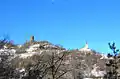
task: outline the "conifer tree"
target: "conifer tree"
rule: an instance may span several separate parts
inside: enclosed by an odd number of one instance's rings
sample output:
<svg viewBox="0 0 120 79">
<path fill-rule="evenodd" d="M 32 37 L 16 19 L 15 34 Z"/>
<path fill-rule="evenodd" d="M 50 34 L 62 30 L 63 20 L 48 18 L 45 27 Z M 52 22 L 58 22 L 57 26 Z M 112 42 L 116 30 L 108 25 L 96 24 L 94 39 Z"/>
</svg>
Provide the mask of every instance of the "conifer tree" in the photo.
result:
<svg viewBox="0 0 120 79">
<path fill-rule="evenodd" d="M 112 50 L 113 54 L 112 56 L 109 52 L 108 54 L 109 55 L 107 55 L 109 59 L 108 60 L 107 64 L 106 62 L 107 73 L 105 78 L 110 79 L 118 79 L 117 76 L 118 72 L 117 71 L 118 68 L 117 63 L 117 55 L 119 51 L 120 50 L 116 49 L 115 43 L 112 44 L 108 43 L 110 49 Z"/>
</svg>

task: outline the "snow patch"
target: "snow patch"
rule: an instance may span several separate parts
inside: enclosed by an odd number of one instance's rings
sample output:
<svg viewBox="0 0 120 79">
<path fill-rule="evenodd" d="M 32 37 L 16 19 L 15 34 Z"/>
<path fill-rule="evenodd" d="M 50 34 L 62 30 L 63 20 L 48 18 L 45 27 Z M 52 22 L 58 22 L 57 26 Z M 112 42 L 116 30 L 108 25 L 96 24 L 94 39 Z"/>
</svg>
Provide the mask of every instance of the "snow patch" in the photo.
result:
<svg viewBox="0 0 120 79">
<path fill-rule="evenodd" d="M 38 55 L 39 55 L 43 52 L 41 51 L 39 52 L 32 52 L 24 53 L 19 55 L 20 58 L 25 58 L 30 57 L 37 54 Z"/>
<path fill-rule="evenodd" d="M 107 73 L 105 71 L 101 71 L 99 70 L 99 66 L 96 66 L 96 64 L 92 67 L 94 68 L 91 72 L 92 75 L 96 77 L 102 77 Z"/>
<path fill-rule="evenodd" d="M 100 55 L 103 56 L 99 59 L 108 59 L 108 57 L 106 55 L 102 54 Z"/>
<path fill-rule="evenodd" d="M 0 49 L 0 55 L 15 55 L 16 50 L 14 49 Z"/>
<path fill-rule="evenodd" d="M 25 50 L 28 52 L 33 52 L 33 51 L 38 49 L 40 45 L 41 44 L 36 44 L 31 46 L 27 49 Z"/>
</svg>

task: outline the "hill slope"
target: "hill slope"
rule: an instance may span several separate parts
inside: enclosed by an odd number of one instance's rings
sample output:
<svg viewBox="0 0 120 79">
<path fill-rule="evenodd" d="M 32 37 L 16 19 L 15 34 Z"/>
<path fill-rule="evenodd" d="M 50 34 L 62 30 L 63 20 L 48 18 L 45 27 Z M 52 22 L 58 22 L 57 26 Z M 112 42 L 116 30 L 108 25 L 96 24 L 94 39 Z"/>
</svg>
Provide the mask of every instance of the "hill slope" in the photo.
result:
<svg viewBox="0 0 120 79">
<path fill-rule="evenodd" d="M 65 54 L 63 58 L 62 62 L 58 70 L 57 72 L 56 70 L 56 75 L 59 75 L 65 72 L 67 72 L 60 78 L 63 79 L 74 79 L 72 78 L 79 79 L 81 77 L 90 77 L 94 76 L 96 77 L 100 76 L 104 76 L 105 72 L 105 62 L 107 57 L 93 50 L 85 51 L 87 50 L 82 51 L 78 50 L 67 50 L 61 46 L 55 45 L 46 41 L 35 41 L 33 42 L 27 42 L 23 45 L 12 46 L 8 48 L 9 47 L 5 47 L 0 50 L 0 54 L 3 55 L 7 55 L 11 56 L 9 58 L 12 64 L 12 66 L 19 70 L 20 72 L 24 72 L 24 76 L 26 76 L 25 73 L 27 74 L 29 69 L 27 68 L 30 68 L 35 69 L 36 67 L 35 65 L 39 63 L 40 67 L 39 68 L 44 65 L 46 64 L 48 65 L 46 66 L 50 66 L 51 58 L 53 58 L 53 54 L 54 56 L 54 61 L 60 60 L 59 59 L 61 55 Z M 51 75 L 50 69 L 44 77 L 44 79 L 51 78 L 50 74 Z M 59 64 L 61 62 L 56 62 L 57 64 L 55 64 L 56 68 Z M 43 72 L 44 70 L 46 68 L 43 68 L 43 71 L 40 71 Z M 46 63 L 50 63 L 48 64 Z M 39 73 L 41 74 L 43 73 Z"/>
</svg>

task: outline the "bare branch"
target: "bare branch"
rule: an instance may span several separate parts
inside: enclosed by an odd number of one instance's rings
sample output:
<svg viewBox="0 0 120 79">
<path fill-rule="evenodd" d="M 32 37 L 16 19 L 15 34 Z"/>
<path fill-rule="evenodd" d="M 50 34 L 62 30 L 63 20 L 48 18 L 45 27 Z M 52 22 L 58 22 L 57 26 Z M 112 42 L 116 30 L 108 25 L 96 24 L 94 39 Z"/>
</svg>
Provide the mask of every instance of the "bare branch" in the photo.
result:
<svg viewBox="0 0 120 79">
<path fill-rule="evenodd" d="M 58 79 L 63 76 L 63 75 L 67 73 L 67 71 L 65 71 L 65 72 L 58 76 L 56 79 Z"/>
<path fill-rule="evenodd" d="M 60 63 L 56 69 L 54 74 L 56 74 L 58 70 L 61 65 L 63 60 L 61 60 Z"/>
</svg>

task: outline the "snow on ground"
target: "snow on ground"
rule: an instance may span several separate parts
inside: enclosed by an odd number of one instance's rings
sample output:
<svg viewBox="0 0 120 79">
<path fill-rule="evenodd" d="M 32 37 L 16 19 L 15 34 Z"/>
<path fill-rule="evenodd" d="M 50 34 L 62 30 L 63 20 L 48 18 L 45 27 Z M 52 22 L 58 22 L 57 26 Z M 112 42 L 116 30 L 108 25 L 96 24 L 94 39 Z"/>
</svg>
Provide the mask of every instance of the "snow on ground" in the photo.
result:
<svg viewBox="0 0 120 79">
<path fill-rule="evenodd" d="M 0 49 L 0 55 L 15 55 L 16 50 L 14 49 Z"/>
<path fill-rule="evenodd" d="M 41 44 L 36 44 L 31 46 L 27 49 L 26 50 L 27 52 L 31 52 L 38 49 L 40 45 Z"/>
<path fill-rule="evenodd" d="M 19 70 L 19 72 L 24 72 L 25 71 L 24 67 L 23 69 Z"/>
<path fill-rule="evenodd" d="M 47 51 L 49 55 L 50 53 L 49 52 L 50 50 L 41 50 L 38 52 L 29 52 L 21 54 L 19 54 L 20 59 L 21 58 L 25 58 L 30 57 L 37 54 L 38 55 L 39 55 L 43 52 L 45 51 L 47 54 Z M 55 50 L 52 52 L 57 51 L 59 53 L 61 52 L 59 50 Z M 51 51 L 52 51 L 53 50 L 51 50 Z"/>
<path fill-rule="evenodd" d="M 106 55 L 102 54 L 100 55 L 103 56 L 99 59 L 108 59 L 108 57 Z"/>
<path fill-rule="evenodd" d="M 35 44 L 31 46 L 29 47 L 31 48 L 37 48 L 41 45 L 39 44 Z"/>
<path fill-rule="evenodd" d="M 32 52 L 20 54 L 19 55 L 20 58 L 25 58 L 30 57 L 37 54 L 38 55 L 39 55 L 43 52 L 41 51 L 39 52 Z"/>
<path fill-rule="evenodd" d="M 48 52 L 53 50 L 48 50 L 44 49 L 46 50 L 41 50 L 38 52 L 33 52 L 38 49 L 39 49 L 40 45 L 41 44 L 33 44 L 35 45 L 31 45 L 27 50 L 26 48 L 27 53 L 21 54 L 19 55 L 21 59 L 22 58 L 26 58 L 32 56 L 36 54 L 40 54 L 44 51 Z M 56 54 L 59 54 L 61 51 L 62 50 L 55 50 L 53 51 L 58 53 Z M 47 45 L 43 47 L 54 47 L 55 49 L 55 46 L 51 45 Z M 62 52 L 63 51 L 64 51 L 63 49 Z"/>
<path fill-rule="evenodd" d="M 98 68 L 100 67 L 96 66 L 96 64 L 92 67 L 94 68 L 91 72 L 92 75 L 96 77 L 102 77 L 107 73 L 104 71 L 100 71 Z"/>
<path fill-rule="evenodd" d="M 102 57 L 99 59 L 106 59 L 111 60 L 115 58 L 112 57 L 108 58 L 107 55 L 101 54 Z"/>
<path fill-rule="evenodd" d="M 54 48 L 58 48 L 56 46 L 52 45 L 47 45 L 43 47 L 47 48 L 51 47 Z"/>
</svg>

